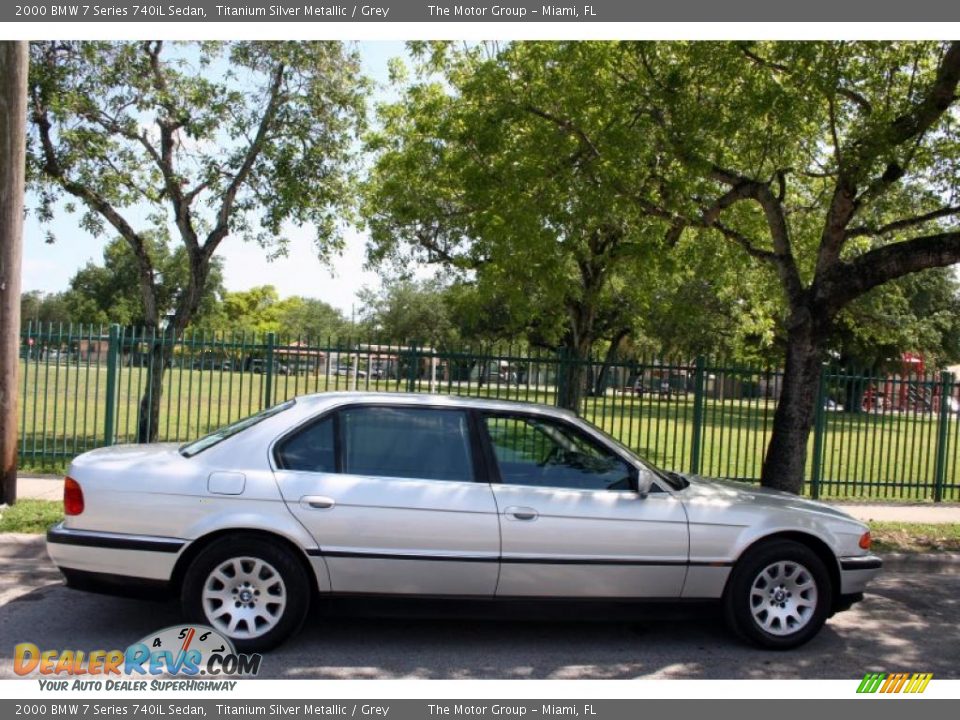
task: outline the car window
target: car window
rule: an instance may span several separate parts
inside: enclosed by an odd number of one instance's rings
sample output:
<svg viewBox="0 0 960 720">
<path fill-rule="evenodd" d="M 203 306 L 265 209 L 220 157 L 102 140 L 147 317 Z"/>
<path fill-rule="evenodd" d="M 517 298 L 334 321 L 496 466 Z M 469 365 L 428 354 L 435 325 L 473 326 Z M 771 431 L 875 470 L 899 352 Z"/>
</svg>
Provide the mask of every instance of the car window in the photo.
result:
<svg viewBox="0 0 960 720">
<path fill-rule="evenodd" d="M 224 427 L 218 429 L 213 432 L 194 441 L 183 445 L 179 448 L 180 454 L 186 457 L 191 457 L 226 439 L 243 431 L 270 417 L 278 414 L 294 406 L 295 400 L 290 400 L 269 408 L 251 416 L 244 418 Z"/>
<path fill-rule="evenodd" d="M 612 452 L 602 447 L 568 425 L 538 418 L 522 416 L 486 415 L 485 422 L 500 472 L 501 481 L 505 484 L 580 489 L 607 490 L 631 490 L 633 470 L 629 465 Z"/>
<path fill-rule="evenodd" d="M 336 472 L 336 453 L 333 417 L 328 416 L 320 421 L 311 424 L 283 441 L 277 451 L 277 457 L 280 467 L 288 470 L 331 473 Z"/>
<path fill-rule="evenodd" d="M 469 428 L 466 412 L 455 410 L 425 408 L 361 407 L 344 409 L 340 413 L 340 428 L 343 458 L 343 472 L 360 475 L 423 479 L 472 481 L 474 477 Z"/>
</svg>

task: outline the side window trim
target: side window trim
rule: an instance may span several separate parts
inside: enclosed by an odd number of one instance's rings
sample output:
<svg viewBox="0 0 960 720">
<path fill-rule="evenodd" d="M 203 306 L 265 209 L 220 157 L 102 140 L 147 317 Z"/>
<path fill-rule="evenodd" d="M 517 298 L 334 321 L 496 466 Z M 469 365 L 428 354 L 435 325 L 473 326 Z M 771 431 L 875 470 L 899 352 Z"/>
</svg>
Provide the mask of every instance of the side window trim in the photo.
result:
<svg viewBox="0 0 960 720">
<path fill-rule="evenodd" d="M 496 457 L 492 439 L 485 418 L 498 416 L 495 412 L 481 409 L 471 411 L 474 421 L 476 436 L 482 448 L 481 450 L 483 461 L 486 467 L 486 481 L 491 484 L 503 484 L 499 466 Z"/>
<path fill-rule="evenodd" d="M 344 452 L 342 434 L 341 408 L 336 408 L 328 415 L 332 417 L 333 425 L 334 463 L 336 474 L 343 474 L 344 462 Z"/>
<path fill-rule="evenodd" d="M 631 471 L 631 488 L 628 492 L 636 493 L 640 469 L 627 458 L 623 457 L 618 449 L 602 442 L 589 433 L 564 418 L 555 417 L 517 411 L 478 410 L 478 424 L 485 448 L 484 456 L 491 468 L 490 475 L 490 482 L 504 484 L 491 436 L 486 422 L 486 418 L 507 418 L 520 419 L 528 422 L 532 420 L 556 424 L 572 432 L 596 449 L 600 449 L 614 456 L 626 465 Z M 544 486 L 544 488 L 552 488 L 569 489 L 558 486 Z M 599 490 L 584 490 L 588 492 L 596 492 Z"/>
</svg>

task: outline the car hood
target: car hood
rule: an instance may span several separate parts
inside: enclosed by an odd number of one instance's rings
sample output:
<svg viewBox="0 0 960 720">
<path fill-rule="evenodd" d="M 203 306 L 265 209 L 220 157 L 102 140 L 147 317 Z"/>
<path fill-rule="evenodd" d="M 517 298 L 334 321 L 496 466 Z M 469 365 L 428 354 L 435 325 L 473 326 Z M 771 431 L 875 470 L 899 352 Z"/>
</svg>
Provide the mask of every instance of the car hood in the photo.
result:
<svg viewBox="0 0 960 720">
<path fill-rule="evenodd" d="M 765 488 L 748 483 L 690 475 L 682 475 L 691 484 L 680 493 L 685 501 L 697 503 L 719 503 L 742 506 L 751 506 L 773 508 L 790 511 L 816 513 L 836 519 L 848 521 L 862 525 L 862 523 L 843 511 L 817 501 L 807 499 L 787 492 Z"/>
</svg>

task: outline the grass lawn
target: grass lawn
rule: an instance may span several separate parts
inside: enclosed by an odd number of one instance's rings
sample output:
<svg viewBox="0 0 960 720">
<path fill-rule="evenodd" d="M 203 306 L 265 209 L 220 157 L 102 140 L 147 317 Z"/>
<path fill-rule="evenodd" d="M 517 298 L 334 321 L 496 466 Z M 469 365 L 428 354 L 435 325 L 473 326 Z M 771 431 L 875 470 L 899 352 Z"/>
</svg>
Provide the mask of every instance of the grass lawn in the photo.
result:
<svg viewBox="0 0 960 720">
<path fill-rule="evenodd" d="M 960 524 L 936 524 L 881 522 L 869 522 L 875 550 L 882 552 L 960 552 Z M 12 532 L 42 534 L 52 525 L 63 519 L 62 503 L 58 501 L 35 500 L 27 499 L 18 501 L 14 506 L 0 508 L 0 532 Z"/>
<path fill-rule="evenodd" d="M 881 553 L 888 552 L 960 552 L 960 524 L 943 523 L 939 524 L 884 522 L 869 522 L 874 549 Z"/>
<path fill-rule="evenodd" d="M 936 414 L 826 412 L 820 492 L 822 498 L 932 499 L 940 448 L 945 478 L 943 498 L 960 501 L 960 423 L 954 415 L 948 421 L 942 449 Z M 106 409 L 106 366 L 94 364 L 29 362 L 21 364 L 21 467 L 26 471 L 62 472 L 72 456 L 104 444 Z M 582 415 L 660 467 L 689 472 L 694 441 L 694 402 L 692 394 L 636 396 L 609 391 L 604 396 L 586 398 Z M 158 430 L 160 441 L 185 441 L 262 409 L 267 392 L 265 375 L 245 372 L 172 368 L 165 373 Z M 704 475 L 750 480 L 758 478 L 772 427 L 775 404 L 764 398 L 724 399 L 707 395 L 703 405 L 699 471 Z M 269 392 L 271 404 L 302 394 L 335 390 L 406 391 L 407 381 L 321 374 L 275 375 Z M 118 367 L 115 422 L 116 442 L 133 442 L 136 437 L 138 403 L 146 384 L 146 368 Z M 552 403 L 555 391 L 553 387 L 510 384 L 436 381 L 432 389 L 439 393 Z M 430 381 L 416 380 L 417 391 L 430 392 Z M 810 443 L 807 468 L 812 469 L 814 442 Z"/>
<path fill-rule="evenodd" d="M 62 502 L 44 500 L 24 499 L 9 507 L 5 506 L 0 507 L 0 532 L 32 533 L 37 534 L 45 533 L 50 526 L 64 519 Z"/>
</svg>

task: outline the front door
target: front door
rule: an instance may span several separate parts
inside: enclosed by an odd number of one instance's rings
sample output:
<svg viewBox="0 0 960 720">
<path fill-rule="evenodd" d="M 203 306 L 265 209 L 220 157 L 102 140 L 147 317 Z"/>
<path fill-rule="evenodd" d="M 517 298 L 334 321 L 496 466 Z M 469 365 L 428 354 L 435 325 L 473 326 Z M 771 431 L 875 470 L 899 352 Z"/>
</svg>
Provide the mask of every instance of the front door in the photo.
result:
<svg viewBox="0 0 960 720">
<path fill-rule="evenodd" d="M 496 587 L 500 538 L 496 506 L 489 483 L 477 482 L 468 413 L 455 409 L 404 406 L 376 405 L 347 407 L 327 415 L 284 440 L 277 448 L 278 480 L 285 501 L 292 512 L 313 535 L 327 563 L 333 592 L 438 595 L 493 596 Z"/>
<path fill-rule="evenodd" d="M 485 414 L 483 421 L 500 476 L 493 488 L 501 520 L 502 555 L 497 597 L 528 596 L 623 598 L 671 598 L 680 596 L 685 578 L 689 544 L 686 514 L 680 501 L 667 492 L 656 491 L 640 496 L 635 489 L 634 473 L 649 471 L 637 468 L 573 424 L 528 414 Z"/>
</svg>

